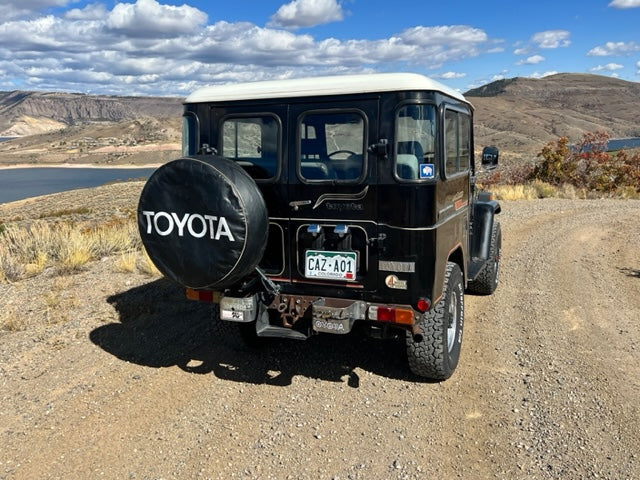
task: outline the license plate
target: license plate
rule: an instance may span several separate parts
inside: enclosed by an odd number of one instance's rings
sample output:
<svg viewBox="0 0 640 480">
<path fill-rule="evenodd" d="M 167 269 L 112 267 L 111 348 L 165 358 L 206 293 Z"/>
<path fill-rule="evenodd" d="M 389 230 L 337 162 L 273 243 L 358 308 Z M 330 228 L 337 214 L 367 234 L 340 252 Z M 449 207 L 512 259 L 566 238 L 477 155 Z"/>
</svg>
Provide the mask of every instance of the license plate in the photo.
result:
<svg viewBox="0 0 640 480">
<path fill-rule="evenodd" d="M 309 278 L 354 281 L 356 278 L 357 262 L 357 252 L 345 252 L 307 250 L 305 253 L 305 276 Z"/>
</svg>

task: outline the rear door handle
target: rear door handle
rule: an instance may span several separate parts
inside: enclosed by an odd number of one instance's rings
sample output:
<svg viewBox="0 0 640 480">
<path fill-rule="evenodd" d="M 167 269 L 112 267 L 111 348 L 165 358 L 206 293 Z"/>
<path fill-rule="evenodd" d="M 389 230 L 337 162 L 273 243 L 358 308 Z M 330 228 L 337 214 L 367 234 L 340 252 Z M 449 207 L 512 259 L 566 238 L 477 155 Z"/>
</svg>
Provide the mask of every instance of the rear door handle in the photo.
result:
<svg viewBox="0 0 640 480">
<path fill-rule="evenodd" d="M 310 205 L 313 202 L 310 200 L 296 200 L 298 201 L 293 201 L 289 202 L 290 207 L 292 207 L 294 211 L 297 211 L 302 206 Z"/>
</svg>

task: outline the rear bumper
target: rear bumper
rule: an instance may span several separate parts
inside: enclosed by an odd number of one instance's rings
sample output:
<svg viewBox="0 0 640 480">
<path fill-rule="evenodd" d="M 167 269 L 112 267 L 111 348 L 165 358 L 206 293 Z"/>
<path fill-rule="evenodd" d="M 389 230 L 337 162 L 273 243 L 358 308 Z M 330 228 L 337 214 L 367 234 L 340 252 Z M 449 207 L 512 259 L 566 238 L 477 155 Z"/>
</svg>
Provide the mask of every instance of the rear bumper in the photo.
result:
<svg viewBox="0 0 640 480">
<path fill-rule="evenodd" d="M 260 300 L 261 294 L 239 297 L 230 296 L 217 292 L 207 292 L 187 289 L 187 298 L 197 300 L 219 303 L 221 320 L 237 322 L 268 321 L 274 327 L 294 328 L 299 323 L 308 323 L 312 331 L 316 333 L 346 334 L 351 332 L 356 321 L 379 323 L 404 329 L 413 332 L 420 314 L 408 305 L 390 305 L 347 299 L 308 295 L 275 294 L 269 304 Z"/>
</svg>

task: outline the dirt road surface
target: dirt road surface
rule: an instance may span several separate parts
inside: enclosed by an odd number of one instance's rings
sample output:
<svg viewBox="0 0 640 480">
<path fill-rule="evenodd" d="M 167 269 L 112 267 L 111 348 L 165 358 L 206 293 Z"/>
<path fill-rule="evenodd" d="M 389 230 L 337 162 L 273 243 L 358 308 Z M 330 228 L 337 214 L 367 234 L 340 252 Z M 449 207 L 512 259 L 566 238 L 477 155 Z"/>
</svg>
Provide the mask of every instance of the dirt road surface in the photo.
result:
<svg viewBox="0 0 640 480">
<path fill-rule="evenodd" d="M 463 349 L 458 369 L 450 381 L 427 383 L 409 375 L 402 343 L 349 336 L 317 336 L 305 342 L 275 341 L 257 352 L 244 347 L 231 330 L 212 326 L 210 306 L 184 300 L 180 290 L 168 282 L 135 274 L 115 273 L 112 257 L 92 264 L 85 272 L 64 277 L 48 274 L 0 287 L 1 314 L 19 317 L 21 327 L 0 333 L 0 479 L 93 478 L 124 479 L 426 479 L 430 478 L 501 479 L 640 479 L 640 202 L 547 200 L 503 203 L 502 223 L 504 242 L 501 282 L 494 296 L 467 297 Z"/>
</svg>

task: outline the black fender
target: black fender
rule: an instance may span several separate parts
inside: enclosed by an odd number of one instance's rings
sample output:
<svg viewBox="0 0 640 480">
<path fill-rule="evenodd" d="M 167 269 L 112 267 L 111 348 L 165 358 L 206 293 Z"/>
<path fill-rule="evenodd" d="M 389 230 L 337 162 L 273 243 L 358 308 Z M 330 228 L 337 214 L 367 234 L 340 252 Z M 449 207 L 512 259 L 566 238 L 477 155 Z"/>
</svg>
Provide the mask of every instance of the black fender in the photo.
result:
<svg viewBox="0 0 640 480">
<path fill-rule="evenodd" d="M 474 203 L 473 210 L 473 219 L 471 231 L 470 246 L 471 259 L 474 261 L 481 260 L 487 260 L 489 256 L 491 237 L 495 215 L 501 212 L 501 206 L 496 200 L 478 200 Z"/>
</svg>

